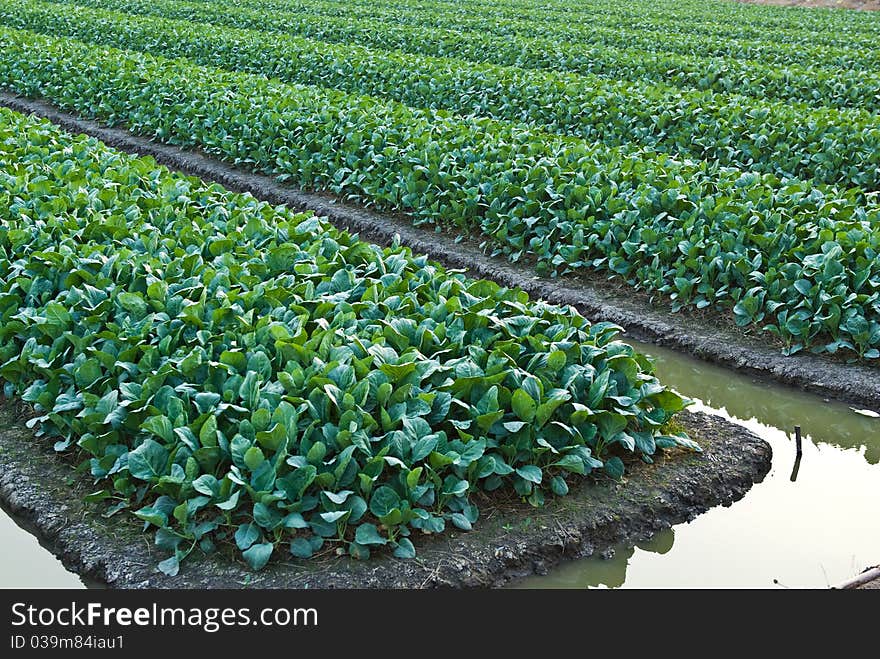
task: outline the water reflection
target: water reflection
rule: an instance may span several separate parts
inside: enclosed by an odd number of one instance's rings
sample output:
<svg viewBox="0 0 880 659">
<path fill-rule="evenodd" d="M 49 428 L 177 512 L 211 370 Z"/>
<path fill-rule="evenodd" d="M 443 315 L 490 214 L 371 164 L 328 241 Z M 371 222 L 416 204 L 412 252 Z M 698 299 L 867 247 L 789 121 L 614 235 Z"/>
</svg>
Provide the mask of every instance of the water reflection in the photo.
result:
<svg viewBox="0 0 880 659">
<path fill-rule="evenodd" d="M 758 420 L 764 425 L 792 432 L 795 425 L 801 426 L 806 439 L 846 449 L 864 449 L 864 459 L 871 464 L 880 464 L 880 419 L 871 414 L 860 413 L 847 405 L 834 401 L 824 401 L 821 397 L 791 388 L 753 379 L 655 346 L 630 341 L 637 349 L 654 357 L 660 380 L 688 396 L 700 399 L 707 407 L 725 410 L 730 416 L 744 420 Z"/>
<path fill-rule="evenodd" d="M 675 532 L 672 528 L 656 533 L 650 540 L 638 542 L 635 546 L 620 545 L 614 546 L 614 555 L 610 558 L 592 556 L 563 566 L 557 569 L 542 582 L 542 587 L 593 588 L 619 588 L 625 584 L 628 564 L 635 553 L 639 551 L 661 555 L 665 554 L 672 549 L 675 538 Z"/>
<path fill-rule="evenodd" d="M 3 560 L 0 564 L 0 588 L 83 588 L 86 584 L 75 574 L 68 571 L 62 564 L 33 534 L 34 529 L 24 524 L 20 524 L 13 520 L 5 508 L 0 508 L 0 545 L 3 549 Z"/>
<path fill-rule="evenodd" d="M 774 587 L 776 582 L 789 586 L 828 586 L 857 574 L 861 569 L 880 560 L 880 528 L 875 507 L 880 498 L 880 417 L 857 413 L 847 406 L 789 388 L 763 382 L 656 347 L 633 342 L 638 349 L 655 357 L 659 377 L 687 396 L 703 401 L 695 407 L 736 418 L 771 444 L 774 455 L 770 475 L 730 508 L 719 507 L 635 546 L 617 546 L 611 559 L 593 557 L 564 564 L 545 576 L 527 579 L 516 587 Z M 0 540 L 6 560 L 0 562 L 0 587 L 83 587 L 81 580 L 69 571 L 25 529 L 18 526 L 4 511 L 0 511 Z M 796 424 L 803 428 L 803 456 L 797 461 L 792 430 Z"/>
<path fill-rule="evenodd" d="M 655 357 L 660 379 L 698 401 L 694 408 L 732 418 L 771 443 L 774 463 L 768 476 L 731 507 L 718 507 L 634 547 L 616 546 L 612 558 L 592 557 L 562 564 L 545 576 L 526 579 L 513 587 L 617 588 L 622 587 L 826 587 L 839 583 L 880 560 L 880 530 L 876 510 L 880 495 L 880 418 L 858 413 L 847 406 L 789 388 L 761 382 L 652 346 L 635 344 L 638 349 Z M 802 455 L 798 458 L 793 434 L 795 425 L 803 427 Z"/>
</svg>

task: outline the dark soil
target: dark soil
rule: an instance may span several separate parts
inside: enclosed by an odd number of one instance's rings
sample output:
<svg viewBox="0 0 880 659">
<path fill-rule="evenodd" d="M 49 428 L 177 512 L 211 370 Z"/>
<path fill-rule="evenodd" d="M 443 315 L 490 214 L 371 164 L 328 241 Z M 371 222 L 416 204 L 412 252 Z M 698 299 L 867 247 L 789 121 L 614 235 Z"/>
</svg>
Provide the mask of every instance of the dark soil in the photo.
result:
<svg viewBox="0 0 880 659">
<path fill-rule="evenodd" d="M 299 191 L 266 176 L 251 173 L 201 154 L 144 139 L 120 128 L 107 128 L 95 122 L 77 118 L 42 101 L 30 100 L 0 91 L 0 104 L 15 110 L 47 118 L 70 132 L 88 134 L 121 151 L 150 156 L 168 167 L 221 184 L 231 190 L 250 193 L 263 200 L 301 210 L 310 209 L 339 226 L 378 244 L 389 245 L 396 237 L 415 252 L 424 253 L 449 267 L 464 269 L 473 276 L 495 280 L 504 286 L 517 287 L 552 303 L 571 304 L 593 321 L 608 320 L 621 326 L 634 338 L 671 348 L 723 366 L 880 411 L 880 368 L 848 364 L 805 352 L 786 357 L 764 337 L 753 337 L 710 314 L 700 313 L 671 313 L 666 305 L 652 304 L 646 295 L 603 279 L 600 275 L 569 277 L 557 280 L 538 277 L 528 266 L 483 254 L 476 239 L 466 237 L 457 242 L 454 236 L 433 227 L 414 227 L 407 217 L 383 214 L 340 202 L 329 195 Z"/>
<path fill-rule="evenodd" d="M 155 565 L 164 558 L 152 544 L 153 533 L 142 533 L 142 524 L 125 511 L 105 520 L 99 505 L 83 503 L 83 496 L 96 488 L 87 477 L 76 475 L 70 458 L 55 454 L 49 441 L 37 440 L 23 424 L 24 418 L 8 401 L 0 404 L 0 504 L 35 534 L 70 569 L 92 582 L 116 588 L 198 588 L 243 587 L 394 588 L 499 586 L 518 577 L 544 572 L 559 561 L 600 553 L 620 542 L 634 543 L 651 537 L 655 532 L 692 519 L 713 506 L 733 504 L 768 473 L 772 451 L 767 443 L 746 429 L 714 415 L 684 412 L 679 418 L 686 431 L 704 447 L 702 454 L 674 449 L 658 455 L 654 466 L 639 462 L 629 465 L 624 481 L 586 478 L 572 486 L 569 496 L 550 500 L 542 510 L 514 498 L 477 501 L 482 514 L 471 533 L 450 530 L 439 536 L 414 536 L 418 558 L 406 561 L 375 553 L 368 562 L 360 562 L 330 553 L 303 562 L 283 553 L 283 545 L 267 568 L 256 573 L 225 555 L 192 556 L 175 578 L 159 573 Z"/>
</svg>

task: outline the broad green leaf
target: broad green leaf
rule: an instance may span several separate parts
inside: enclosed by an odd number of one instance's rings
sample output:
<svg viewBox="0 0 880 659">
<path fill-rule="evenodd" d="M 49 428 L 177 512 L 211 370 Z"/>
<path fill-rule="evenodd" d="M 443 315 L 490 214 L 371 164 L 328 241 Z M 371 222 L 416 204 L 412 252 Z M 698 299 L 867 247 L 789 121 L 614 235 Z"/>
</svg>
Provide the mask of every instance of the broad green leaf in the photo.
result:
<svg viewBox="0 0 880 659">
<path fill-rule="evenodd" d="M 260 539 L 261 533 L 258 524 L 252 523 L 240 524 L 235 533 L 235 541 L 239 549 L 243 551 L 247 549 Z"/>
<path fill-rule="evenodd" d="M 527 481 L 537 484 L 540 484 L 542 480 L 542 473 L 539 467 L 532 465 L 527 465 L 516 469 L 517 474 Z"/>
<path fill-rule="evenodd" d="M 128 468 L 133 477 L 146 481 L 156 481 L 167 473 L 169 456 L 168 450 L 158 443 L 151 439 L 146 439 L 135 449 L 128 453 Z"/>
<path fill-rule="evenodd" d="M 533 398 L 523 389 L 518 389 L 513 392 L 511 403 L 514 413 L 524 422 L 531 422 L 534 418 L 537 408 L 537 404 Z"/>
<path fill-rule="evenodd" d="M 253 545 L 248 549 L 242 552 L 243 557 L 247 563 L 253 570 L 257 571 L 263 568 L 268 562 L 272 554 L 274 547 L 271 543 L 259 543 Z"/>
<path fill-rule="evenodd" d="M 615 456 L 605 460 L 604 467 L 605 472 L 612 478 L 616 480 L 621 479 L 624 473 L 624 465 L 622 461 L 619 457 Z"/>
<path fill-rule="evenodd" d="M 385 545 L 388 540 L 380 535 L 376 526 L 368 523 L 358 525 L 356 533 L 355 540 L 358 544 L 367 546 L 372 545 Z"/>
</svg>

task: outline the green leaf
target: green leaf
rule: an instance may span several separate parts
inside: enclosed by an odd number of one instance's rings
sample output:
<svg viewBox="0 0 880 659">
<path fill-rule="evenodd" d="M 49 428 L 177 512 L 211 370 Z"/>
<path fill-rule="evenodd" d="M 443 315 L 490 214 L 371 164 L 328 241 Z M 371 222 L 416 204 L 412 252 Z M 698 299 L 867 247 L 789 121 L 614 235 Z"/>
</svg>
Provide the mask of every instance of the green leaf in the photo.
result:
<svg viewBox="0 0 880 659">
<path fill-rule="evenodd" d="M 529 427 L 529 424 L 523 421 L 512 421 L 503 423 L 503 427 L 510 432 L 514 433 L 519 431 L 526 427 Z"/>
<path fill-rule="evenodd" d="M 164 415 L 150 416 L 142 423 L 141 428 L 161 438 L 167 443 L 172 443 L 174 439 L 173 427 L 170 420 Z"/>
<path fill-rule="evenodd" d="M 624 472 L 624 465 L 622 461 L 619 457 L 615 456 L 604 461 L 604 470 L 610 477 L 616 480 L 620 480 L 623 476 Z"/>
<path fill-rule="evenodd" d="M 276 477 L 275 469 L 273 463 L 269 461 L 263 461 L 253 472 L 250 481 L 251 485 L 256 492 L 266 492 L 270 491 L 275 483 Z"/>
<path fill-rule="evenodd" d="M 168 511 L 158 506 L 154 505 L 142 508 L 134 513 L 138 518 L 148 523 L 158 527 L 165 527 L 168 523 Z"/>
<path fill-rule="evenodd" d="M 394 509 L 399 507 L 400 503 L 400 499 L 397 493 L 391 488 L 387 486 L 381 486 L 374 491 L 369 504 L 369 509 L 371 513 L 380 518 L 388 514 Z"/>
<path fill-rule="evenodd" d="M 337 522 L 341 519 L 349 515 L 349 511 L 345 510 L 340 511 L 329 511 L 320 513 L 319 517 L 329 524 L 332 524 Z"/>
<path fill-rule="evenodd" d="M 253 544 L 250 548 L 242 552 L 242 556 L 250 567 L 255 571 L 262 569 L 268 562 L 274 549 L 273 543 L 265 543 Z"/>
<path fill-rule="evenodd" d="M 565 496 L 570 491 L 566 482 L 562 477 L 557 475 L 552 478 L 551 483 L 551 488 L 554 493 L 558 496 Z"/>
<path fill-rule="evenodd" d="M 163 446 L 151 439 L 146 439 L 142 444 L 128 454 L 128 467 L 132 476 L 141 480 L 150 481 L 156 481 L 167 473 L 169 457 L 169 452 Z"/>
<path fill-rule="evenodd" d="M 314 465 L 320 464 L 327 453 L 327 448 L 323 442 L 316 442 L 307 453 L 307 458 L 308 462 Z"/>
<path fill-rule="evenodd" d="M 358 525 L 356 533 L 355 540 L 358 544 L 367 546 L 372 545 L 384 545 L 389 541 L 380 535 L 376 526 L 368 523 Z"/>
<path fill-rule="evenodd" d="M 330 501 L 334 504 L 341 505 L 346 501 L 351 494 L 354 492 L 350 490 L 345 490 L 338 493 L 335 493 L 327 491 L 321 493 Z"/>
<path fill-rule="evenodd" d="M 527 481 L 537 484 L 540 484 L 542 480 L 542 473 L 539 467 L 532 465 L 527 465 L 516 469 L 517 474 Z"/>
<path fill-rule="evenodd" d="M 218 442 L 217 437 L 217 426 L 216 417 L 210 416 L 204 423 L 201 428 L 199 434 L 199 441 L 203 447 L 212 447 L 217 446 Z"/>
<path fill-rule="evenodd" d="M 597 409 L 605 396 L 610 380 L 610 371 L 606 370 L 600 373 L 598 377 L 594 380 L 589 389 L 587 396 L 587 407 L 591 409 Z"/>
<path fill-rule="evenodd" d="M 176 554 L 162 561 L 158 565 L 158 569 L 168 576 L 175 577 L 179 572 L 179 566 L 180 568 L 179 560 Z"/>
<path fill-rule="evenodd" d="M 222 510 L 229 511 L 235 509 L 238 505 L 239 500 L 240 496 L 240 491 L 235 491 L 224 501 L 215 504 L 217 508 Z"/>
<path fill-rule="evenodd" d="M 463 514 L 459 513 L 453 513 L 451 516 L 451 520 L 454 525 L 461 530 L 468 531 L 472 530 L 472 524 Z"/>
<path fill-rule="evenodd" d="M 112 493 L 108 489 L 104 489 L 89 494 L 82 498 L 84 501 L 92 503 L 101 501 L 112 497 Z"/>
<path fill-rule="evenodd" d="M 148 307 L 147 303 L 140 294 L 128 292 L 121 292 L 118 296 L 119 303 L 124 309 L 138 318 L 142 317 L 146 314 Z"/>
<path fill-rule="evenodd" d="M 422 460 L 430 454 L 436 447 L 438 443 L 438 439 L 436 435 L 430 435 L 420 439 L 413 444 L 411 459 L 414 463 Z"/>
<path fill-rule="evenodd" d="M 71 316 L 66 308 L 57 302 L 51 301 L 45 306 L 45 316 L 47 324 L 53 325 L 59 327 L 65 327 L 71 322 Z"/>
<path fill-rule="evenodd" d="M 214 476 L 210 474 L 204 474 L 193 481 L 192 485 L 195 490 L 200 493 L 209 496 L 218 496 L 220 489 L 220 484 Z"/>
<path fill-rule="evenodd" d="M 253 516 L 256 523 L 263 528 L 269 530 L 273 530 L 281 526 L 284 520 L 284 516 L 276 507 L 262 502 L 259 502 L 254 505 L 253 512 Z"/>
<path fill-rule="evenodd" d="M 394 556 L 401 559 L 411 559 L 416 557 L 416 551 L 411 541 L 407 538 L 400 538 L 398 541 L 393 553 Z"/>
<path fill-rule="evenodd" d="M 357 560 L 361 560 L 365 561 L 369 559 L 370 555 L 369 547 L 360 544 L 356 542 L 349 543 L 349 552 L 351 556 Z"/>
<path fill-rule="evenodd" d="M 260 539 L 261 535 L 261 532 L 257 524 L 250 522 L 239 525 L 239 526 L 234 535 L 236 543 L 239 549 L 243 551 L 247 549 Z"/>
<path fill-rule="evenodd" d="M 245 451 L 243 460 L 247 467 L 252 470 L 255 470 L 266 460 L 260 447 L 252 446 Z"/>
<path fill-rule="evenodd" d="M 307 465 L 297 469 L 287 476 L 276 481 L 285 491 L 289 500 L 293 502 L 301 499 L 307 489 L 315 479 L 317 474 L 317 469 L 312 465 Z"/>
<path fill-rule="evenodd" d="M 584 462 L 578 455 L 566 454 L 553 463 L 553 466 L 561 468 L 576 474 L 585 474 L 586 470 L 584 467 Z"/>
<path fill-rule="evenodd" d="M 260 385 L 257 373 L 253 371 L 248 371 L 239 389 L 239 396 L 246 407 L 250 409 L 256 409 L 258 405 L 260 396 Z"/>
<path fill-rule="evenodd" d="M 537 404 L 533 398 L 523 389 L 518 389 L 514 391 L 511 400 L 512 408 L 515 414 L 524 422 L 530 422 L 534 419 L 537 408 Z"/>
<path fill-rule="evenodd" d="M 220 401 L 222 397 L 218 394 L 213 392 L 199 392 L 194 397 L 194 402 L 200 414 L 210 413 Z"/>
<path fill-rule="evenodd" d="M 560 350 L 556 350 L 548 354 L 547 363 L 548 368 L 555 372 L 560 370 L 566 365 L 566 354 Z"/>
<path fill-rule="evenodd" d="M 287 529 L 304 529 L 309 528 L 308 523 L 299 512 L 292 512 L 285 516 L 282 522 L 282 526 Z"/>
<path fill-rule="evenodd" d="M 300 537 L 293 539 L 290 544 L 290 553 L 298 558 L 307 559 L 313 555 L 313 549 L 308 540 Z"/>
</svg>

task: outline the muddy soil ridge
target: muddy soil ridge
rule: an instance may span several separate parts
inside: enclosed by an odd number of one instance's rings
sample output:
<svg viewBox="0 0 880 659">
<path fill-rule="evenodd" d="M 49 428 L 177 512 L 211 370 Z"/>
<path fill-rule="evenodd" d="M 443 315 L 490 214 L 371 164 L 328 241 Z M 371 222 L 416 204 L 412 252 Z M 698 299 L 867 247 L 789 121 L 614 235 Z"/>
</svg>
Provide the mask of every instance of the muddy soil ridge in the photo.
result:
<svg viewBox="0 0 880 659">
<path fill-rule="evenodd" d="M 71 461 L 56 454 L 47 440 L 36 439 L 25 426 L 21 410 L 0 399 L 0 502 L 7 511 L 36 532 L 41 542 L 61 559 L 65 566 L 91 582 L 115 588 L 356 588 L 493 587 L 532 574 L 542 574 L 560 561 L 602 553 L 620 542 L 633 543 L 650 538 L 655 532 L 692 519 L 714 506 L 733 504 L 768 473 L 771 461 L 771 446 L 747 429 L 712 414 L 684 412 L 678 417 L 686 431 L 704 447 L 702 453 L 673 449 L 657 455 L 653 466 L 637 461 L 629 465 L 625 480 L 619 483 L 603 476 L 574 483 L 568 496 L 551 499 L 539 510 L 515 498 L 475 499 L 482 515 L 469 533 L 450 528 L 438 536 L 413 535 L 418 557 L 402 561 L 376 551 L 368 561 L 358 561 L 332 553 L 303 562 L 287 554 L 286 544 L 279 545 L 271 563 L 262 572 L 252 572 L 241 562 L 219 555 L 190 557 L 175 578 L 163 574 L 155 567 L 165 556 L 153 546 L 153 532 L 142 533 L 143 524 L 125 511 L 105 520 L 98 505 L 84 503 L 83 496 L 96 488 L 87 477 L 74 477 Z"/>
<path fill-rule="evenodd" d="M 463 269 L 472 276 L 493 280 L 505 286 L 522 288 L 531 295 L 553 303 L 573 305 L 592 321 L 606 320 L 622 326 L 633 338 L 678 350 L 704 360 L 825 396 L 880 411 L 880 368 L 840 362 L 806 352 L 784 357 L 779 348 L 721 323 L 712 323 L 707 316 L 687 313 L 673 313 L 626 286 L 610 285 L 600 277 L 569 277 L 550 279 L 537 276 L 529 265 L 513 264 L 504 259 L 487 256 L 479 249 L 479 239 L 459 238 L 436 227 L 415 227 L 406 216 L 380 213 L 341 202 L 330 195 L 300 191 L 264 175 L 252 173 L 196 152 L 145 139 L 122 128 L 110 128 L 63 111 L 43 101 L 27 99 L 0 90 L 0 104 L 20 112 L 45 118 L 71 132 L 87 134 L 129 154 L 150 155 L 166 167 L 221 184 L 230 190 L 249 193 L 262 200 L 300 210 L 311 210 L 339 227 L 359 234 L 362 238 L 386 246 L 396 239 L 417 253 L 423 253 L 449 267 Z"/>
</svg>

